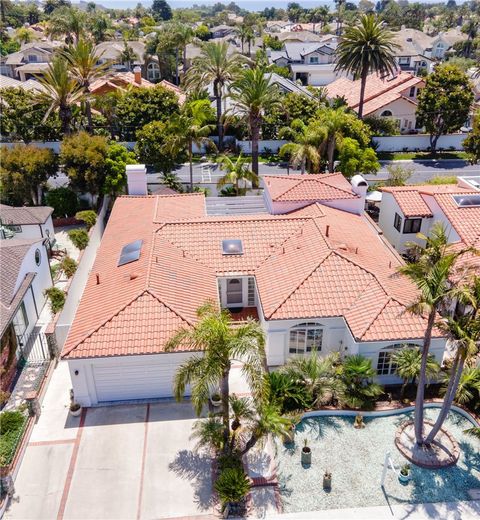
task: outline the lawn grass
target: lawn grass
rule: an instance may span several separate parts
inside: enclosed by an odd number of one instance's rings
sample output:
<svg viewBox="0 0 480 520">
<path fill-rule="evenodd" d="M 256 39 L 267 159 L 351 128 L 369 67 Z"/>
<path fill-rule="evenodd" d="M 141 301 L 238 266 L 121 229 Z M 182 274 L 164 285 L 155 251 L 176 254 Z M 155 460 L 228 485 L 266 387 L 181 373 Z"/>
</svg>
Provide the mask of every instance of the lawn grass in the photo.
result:
<svg viewBox="0 0 480 520">
<path fill-rule="evenodd" d="M 379 160 L 428 160 L 435 159 L 433 160 L 446 159 L 458 159 L 467 160 L 468 158 L 467 153 L 463 151 L 442 151 L 438 152 L 434 155 L 430 152 L 378 152 L 377 155 Z"/>
</svg>

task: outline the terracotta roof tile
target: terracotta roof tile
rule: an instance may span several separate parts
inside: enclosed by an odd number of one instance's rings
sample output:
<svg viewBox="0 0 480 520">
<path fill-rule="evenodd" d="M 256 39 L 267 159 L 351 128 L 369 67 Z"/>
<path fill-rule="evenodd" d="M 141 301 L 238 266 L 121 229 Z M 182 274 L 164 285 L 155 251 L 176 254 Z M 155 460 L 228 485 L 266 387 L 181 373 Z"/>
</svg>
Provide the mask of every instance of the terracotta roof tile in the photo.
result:
<svg viewBox="0 0 480 520">
<path fill-rule="evenodd" d="M 326 174 L 294 176 L 269 175 L 264 178 L 265 186 L 274 202 L 321 201 L 344 199 L 353 199 L 359 197 L 353 191 L 351 185 L 341 173 L 335 173 L 331 174 Z"/>
</svg>

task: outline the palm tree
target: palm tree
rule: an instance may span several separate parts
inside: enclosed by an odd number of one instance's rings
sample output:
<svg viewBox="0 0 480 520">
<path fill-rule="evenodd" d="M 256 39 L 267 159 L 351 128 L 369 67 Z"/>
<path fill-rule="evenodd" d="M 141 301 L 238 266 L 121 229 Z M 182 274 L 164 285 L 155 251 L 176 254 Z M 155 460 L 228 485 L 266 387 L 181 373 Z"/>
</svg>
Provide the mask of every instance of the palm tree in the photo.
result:
<svg viewBox="0 0 480 520">
<path fill-rule="evenodd" d="M 264 375 L 265 357 L 265 339 L 263 330 L 257 321 L 250 320 L 240 325 L 234 325 L 230 314 L 226 309 L 219 310 L 213 303 L 207 303 L 198 310 L 198 322 L 192 327 L 178 330 L 165 346 L 167 351 L 173 350 L 181 345 L 189 350 L 202 353 L 194 354 L 179 367 L 174 379 L 174 393 L 178 401 L 182 399 L 187 385 L 191 385 L 191 401 L 198 416 L 201 412 L 203 407 L 208 401 L 210 393 L 219 386 L 222 400 L 223 444 L 225 450 L 228 445 L 230 435 L 229 378 L 232 361 L 237 360 L 242 361 L 242 372 L 251 389 L 254 399 L 260 399 L 266 392 Z"/>
<path fill-rule="evenodd" d="M 288 143 L 282 146 L 279 151 L 280 156 L 288 156 L 290 159 L 290 163 L 293 168 L 301 167 L 301 173 L 304 174 L 306 170 L 310 173 L 317 173 L 320 163 L 320 155 L 319 150 L 321 143 L 326 139 L 326 132 L 317 125 L 306 125 L 300 120 L 294 120 L 290 127 L 293 131 L 293 143 Z"/>
<path fill-rule="evenodd" d="M 472 367 L 467 367 L 462 372 L 455 395 L 454 401 L 462 405 L 478 399 L 478 397 L 480 390 L 480 368 Z M 441 390 L 447 393 L 448 387 L 447 386 Z M 451 375 L 447 380 L 451 381 Z"/>
<path fill-rule="evenodd" d="M 366 83 L 368 74 L 375 72 L 382 74 L 395 72 L 397 66 L 394 53 L 398 46 L 393 41 L 393 34 L 386 29 L 381 21 L 372 14 L 364 14 L 360 19 L 359 25 L 352 26 L 347 28 L 336 50 L 337 58 L 336 70 L 340 70 L 360 78 L 361 82 L 360 95 L 358 110 L 360 120 L 363 116 L 363 109 Z"/>
<path fill-rule="evenodd" d="M 208 123 L 212 116 L 212 110 L 209 100 L 203 99 L 190 102 L 184 105 L 180 114 L 172 120 L 172 125 L 173 131 L 170 138 L 167 140 L 166 149 L 171 152 L 177 152 L 186 147 L 189 161 L 190 177 L 190 191 L 193 191 L 193 145 L 201 146 L 207 144 L 214 146 L 214 144 L 208 137 L 215 126 Z"/>
<path fill-rule="evenodd" d="M 62 124 L 62 132 L 67 135 L 71 133 L 72 107 L 81 102 L 84 98 L 84 94 L 81 87 L 68 71 L 68 64 L 64 57 L 60 55 L 54 57 L 50 63 L 47 70 L 44 75 L 37 78 L 44 88 L 44 91 L 39 95 L 40 99 L 49 103 L 49 107 L 42 121 L 46 120 L 52 111 L 57 111 Z"/>
<path fill-rule="evenodd" d="M 182 51 L 183 71 L 184 75 L 187 71 L 187 55 L 186 57 L 187 45 L 193 40 L 194 34 L 192 29 L 189 25 L 185 24 L 180 24 L 176 23 L 174 27 L 174 38 L 178 49 Z"/>
<path fill-rule="evenodd" d="M 256 67 L 253 69 L 243 69 L 240 74 L 237 80 L 232 83 L 230 89 L 230 96 L 234 106 L 232 110 L 233 115 L 241 117 L 247 122 L 250 132 L 252 144 L 252 170 L 258 177 L 258 155 L 259 157 L 258 145 L 261 127 L 265 113 L 268 112 L 280 104 L 277 89 L 270 84 L 271 79 L 271 75 L 265 73 L 264 69 L 260 67 Z"/>
<path fill-rule="evenodd" d="M 480 439 L 480 427 L 473 427 L 469 429 L 468 429 L 463 432 L 464 433 L 474 438 Z"/>
<path fill-rule="evenodd" d="M 217 185 L 220 188 L 228 184 L 234 184 L 236 195 L 240 194 L 239 181 L 249 181 L 253 184 L 258 183 L 259 179 L 249 167 L 250 161 L 240 153 L 234 162 L 230 157 L 224 155 L 218 158 L 217 162 L 226 173 L 223 177 L 218 180 Z M 245 195 L 246 193 L 246 188 L 242 190 Z"/>
<path fill-rule="evenodd" d="M 395 372 L 403 381 L 401 392 L 401 396 L 403 397 L 408 383 L 414 384 L 420 374 L 421 362 L 422 356 L 419 348 L 413 348 L 403 347 L 392 355 L 392 361 L 396 367 Z M 433 356 L 429 355 L 427 359 L 426 370 L 427 378 L 432 378 L 437 375 L 440 369 L 440 366 Z"/>
<path fill-rule="evenodd" d="M 223 134 L 224 132 L 222 120 L 222 104 L 225 86 L 236 78 L 241 65 L 245 59 L 240 54 L 234 53 L 229 55 L 229 42 L 205 42 L 201 48 L 201 55 L 194 59 L 190 68 L 187 72 L 185 79 L 185 85 L 187 88 L 202 89 L 206 88 L 213 83 L 213 92 L 216 102 L 218 139 L 218 146 L 221 151 L 223 148 Z"/>
<path fill-rule="evenodd" d="M 309 357 L 291 357 L 282 371 L 286 374 L 301 387 L 305 388 L 311 400 L 310 406 L 317 406 L 328 396 L 336 395 L 341 393 L 341 386 L 335 372 L 335 364 L 336 360 L 335 356 L 320 357 L 314 350 Z"/>
<path fill-rule="evenodd" d="M 55 9 L 51 15 L 48 24 L 48 34 L 53 37 L 66 36 L 66 42 L 70 44 L 79 41 L 80 37 L 84 34 L 86 25 L 87 17 L 86 13 L 70 6 L 62 6 L 62 7 Z"/>
<path fill-rule="evenodd" d="M 469 386 L 480 390 L 480 381 L 478 377 L 480 370 L 473 369 L 463 373 L 464 365 L 469 358 L 473 359 L 477 352 L 480 341 L 480 277 L 475 277 L 471 286 L 462 291 L 460 298 L 468 307 L 462 306 L 463 312 L 460 316 L 449 317 L 438 326 L 447 331 L 456 349 L 455 355 L 450 375 L 450 380 L 445 392 L 444 401 L 438 417 L 433 427 L 425 440 L 425 444 L 431 444 L 447 417 L 453 403 L 456 398 L 461 402 L 469 397 Z"/>
<path fill-rule="evenodd" d="M 197 440 L 196 449 L 198 450 L 206 448 L 215 452 L 220 452 L 223 448 L 223 444 L 224 440 L 223 435 L 223 426 L 222 421 L 215 416 L 210 416 L 205 420 L 198 420 L 193 424 L 191 438 Z"/>
<path fill-rule="evenodd" d="M 422 350 L 422 357 L 417 389 L 415 408 L 415 432 L 416 442 L 419 446 L 424 444 L 424 393 L 426 381 L 426 368 L 433 331 L 437 315 L 451 298 L 458 294 L 457 288 L 451 286 L 449 281 L 458 258 L 471 249 L 464 249 L 452 250 L 448 244 L 448 238 L 444 226 L 440 223 L 435 223 L 431 229 L 430 236 L 418 235 L 426 243 L 425 248 L 416 244 L 411 244 L 411 249 L 415 257 L 414 261 L 400 267 L 399 272 L 407 276 L 417 287 L 419 291 L 418 297 L 406 310 L 418 316 L 427 317 L 427 321 Z"/>
<path fill-rule="evenodd" d="M 96 79 L 103 76 L 109 65 L 109 63 L 97 64 L 102 57 L 103 53 L 97 55 L 94 45 L 89 41 L 82 38 L 74 45 L 69 45 L 61 54 L 65 59 L 69 66 L 71 74 L 76 80 L 80 86 L 85 96 L 85 108 L 88 124 L 87 129 L 89 133 L 93 132 L 91 105 L 89 97 L 90 93 L 90 84 Z"/>
<path fill-rule="evenodd" d="M 467 40 L 465 43 L 465 47 L 464 51 L 465 57 L 469 58 L 471 55 L 473 42 L 478 35 L 479 23 L 478 19 L 476 17 L 472 17 L 467 20 L 462 27 L 462 32 L 467 35 Z"/>
<path fill-rule="evenodd" d="M 345 404 L 351 408 L 360 408 L 371 407 L 373 400 L 381 395 L 384 392 L 381 386 L 373 381 L 377 374 L 375 369 L 372 366 L 371 360 L 361 355 L 349 355 L 344 358 L 341 370 L 341 379 L 344 385 L 343 392 L 341 399 Z"/>
<path fill-rule="evenodd" d="M 128 42 L 126 39 L 123 41 L 124 47 L 120 55 L 120 59 L 122 63 L 126 63 L 128 71 L 131 71 L 132 66 L 132 62 L 133 62 L 137 59 L 137 55 L 136 54 L 131 46 L 129 46 Z"/>
<path fill-rule="evenodd" d="M 335 152 L 341 145 L 345 128 L 346 127 L 348 118 L 345 107 L 340 107 L 338 108 L 328 108 L 322 109 L 318 112 L 318 116 L 315 123 L 318 127 L 322 128 L 326 135 L 325 139 L 320 143 L 320 151 L 321 155 L 326 155 L 327 161 L 327 165 L 329 173 L 334 173 L 334 163 Z"/>
<path fill-rule="evenodd" d="M 241 24 L 237 29 L 237 33 L 240 40 L 241 46 L 241 53 L 244 54 L 244 49 L 245 43 L 248 39 L 251 32 L 251 28 L 244 24 Z"/>
<path fill-rule="evenodd" d="M 33 34 L 31 30 L 25 27 L 20 27 L 15 31 L 14 40 L 21 44 L 25 44 L 29 43 L 33 41 Z"/>
<path fill-rule="evenodd" d="M 264 400 L 260 400 L 257 405 L 255 411 L 255 418 L 247 427 L 249 433 L 249 437 L 240 453 L 243 456 L 257 444 L 268 436 L 277 437 L 287 436 L 291 431 L 293 420 L 282 415 L 277 404 L 265 402 Z"/>
</svg>

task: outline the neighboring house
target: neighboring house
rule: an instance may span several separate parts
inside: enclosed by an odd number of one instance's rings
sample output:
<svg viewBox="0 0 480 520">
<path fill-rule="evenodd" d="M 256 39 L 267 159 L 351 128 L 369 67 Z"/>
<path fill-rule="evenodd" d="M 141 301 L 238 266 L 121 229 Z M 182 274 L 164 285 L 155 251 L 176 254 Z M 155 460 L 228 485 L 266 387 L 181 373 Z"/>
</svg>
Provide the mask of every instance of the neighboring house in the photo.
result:
<svg viewBox="0 0 480 520">
<path fill-rule="evenodd" d="M 368 75 L 365 92 L 365 100 L 363 111 L 364 116 L 386 117 L 396 120 L 402 133 L 414 132 L 416 128 L 416 111 L 418 103 L 417 98 L 419 90 L 424 87 L 425 83 L 423 79 L 406 72 L 400 71 L 396 75 L 380 76 L 376 74 Z M 337 97 L 343 97 L 350 108 L 358 111 L 360 96 L 361 81 L 341 78 L 326 86 L 328 99 L 333 99 Z"/>
<path fill-rule="evenodd" d="M 283 31 L 276 35 L 281 42 L 298 43 L 313 43 L 320 42 L 324 41 L 324 37 L 320 35 L 307 31 Z"/>
<path fill-rule="evenodd" d="M 5 56 L 0 56 L 0 74 L 23 81 L 34 78 L 34 74 L 42 74 L 46 71 L 55 51 L 63 44 L 60 42 L 52 41 L 46 42 L 35 42 L 22 45 L 20 50 Z"/>
<path fill-rule="evenodd" d="M 140 41 L 127 41 L 127 46 L 132 50 L 135 57 L 131 62 L 126 62 L 122 56 L 125 50 L 125 43 L 122 41 L 108 41 L 99 43 L 96 47 L 96 53 L 102 56 L 98 63 L 109 62 L 111 70 L 121 72 L 128 72 L 132 70 L 137 66 L 141 68 L 142 77 L 152 82 L 160 79 L 160 70 L 157 56 L 151 56 L 146 54 L 146 46 L 144 42 Z"/>
<path fill-rule="evenodd" d="M 223 25 L 219 25 L 210 28 L 210 32 L 212 36 L 212 38 L 216 39 L 217 38 L 224 38 L 231 35 L 235 34 L 236 30 L 236 26 Z"/>
<path fill-rule="evenodd" d="M 281 94 L 285 94 L 292 93 L 304 95 L 310 98 L 314 98 L 314 96 L 308 89 L 301 85 L 295 82 L 276 73 L 269 73 L 267 74 L 270 78 L 270 85 L 276 85 Z"/>
<path fill-rule="evenodd" d="M 298 43 L 286 42 L 282 51 L 270 51 L 269 59 L 271 63 L 283 67 L 287 67 L 291 70 L 293 81 L 299 81 L 304 85 L 323 86 L 333 82 L 342 74 L 335 72 L 335 50 L 337 46 L 337 41 L 329 39 L 327 42 L 316 42 Z"/>
<path fill-rule="evenodd" d="M 44 90 L 44 88 L 38 80 L 30 79 L 23 82 L 19 80 L 6 76 L 0 74 L 0 89 L 9 88 L 22 88 L 22 89 L 34 92 L 39 92 Z"/>
<path fill-rule="evenodd" d="M 424 245 L 424 241 L 416 235 L 420 232 L 427 237 L 434 222 L 442 222 L 446 227 L 450 243 L 461 244 L 474 247 L 480 250 L 480 176 L 475 177 L 458 177 L 458 185 L 435 185 L 392 187 L 381 187 L 382 195 L 378 225 L 382 230 L 386 238 L 399 253 L 408 253 L 408 242 Z M 478 267 L 480 273 L 480 257 L 468 260 Z"/>
<path fill-rule="evenodd" d="M 110 72 L 101 77 L 94 80 L 90 85 L 90 92 L 95 95 L 102 95 L 110 92 L 119 90 L 121 91 L 125 91 L 132 87 L 150 88 L 155 86 L 155 84 L 141 77 L 141 71 L 140 67 L 136 67 L 133 72 Z"/>
<path fill-rule="evenodd" d="M 255 214 L 239 216 L 207 216 L 203 194 L 152 196 L 122 196 L 116 200 L 76 315 L 62 353 L 69 366 L 76 401 L 85 407 L 122 400 L 171 397 L 173 379 L 178 367 L 193 354 L 186 346 L 167 353 L 164 345 L 180 327 L 192 327 L 197 320 L 196 309 L 209 300 L 231 310 L 233 317 L 242 322 L 246 316 L 258 317 L 265 332 L 268 367 L 280 367 L 292 356 L 309 356 L 314 349 L 322 353 L 361 354 L 371 359 L 382 383 L 398 382 L 391 354 L 406 344 L 422 345 L 427 321 L 405 311 L 418 294 L 409 280 L 397 274 L 403 260 L 383 238 L 379 230 L 367 216 L 344 210 L 346 205 L 363 203 L 367 187 L 361 176 L 350 187 L 336 175 L 325 176 L 325 181 L 292 186 L 292 196 L 299 209 L 283 214 Z M 286 196 L 285 184 L 289 177 L 269 177 L 266 197 L 273 200 L 280 191 Z M 430 352 L 441 362 L 446 340 L 435 329 Z"/>
<path fill-rule="evenodd" d="M 28 239 L 15 238 L 0 240 L 0 329 L 1 347 L 0 354 L 2 374 L 0 378 L 1 382 L 0 389 L 7 391 L 16 374 L 17 362 L 21 356 L 27 356 L 31 334 L 46 300 L 45 290 L 53 285 L 45 239 L 33 238 Z"/>
<path fill-rule="evenodd" d="M 0 204 L 0 238 L 5 238 L 6 235 L 14 234 L 15 238 L 22 239 L 46 239 L 49 248 L 55 243 L 54 228 L 52 218 L 53 208 L 45 206 L 21 207 L 16 207 Z"/>
</svg>

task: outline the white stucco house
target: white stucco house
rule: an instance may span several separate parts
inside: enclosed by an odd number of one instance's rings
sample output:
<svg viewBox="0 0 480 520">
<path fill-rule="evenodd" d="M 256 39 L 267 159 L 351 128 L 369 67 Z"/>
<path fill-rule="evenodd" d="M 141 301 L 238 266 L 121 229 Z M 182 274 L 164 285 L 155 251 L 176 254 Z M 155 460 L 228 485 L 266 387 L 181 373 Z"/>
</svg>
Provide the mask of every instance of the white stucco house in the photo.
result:
<svg viewBox="0 0 480 520">
<path fill-rule="evenodd" d="M 360 354 L 370 357 L 382 383 L 398 382 L 391 359 L 392 352 L 406 344 L 422 345 L 426 321 L 405 312 L 405 308 L 416 296 L 416 288 L 405 278 L 398 276 L 397 269 L 403 260 L 383 237 L 379 229 L 362 211 L 366 189 L 366 182 L 359 176 L 350 184 L 341 174 L 296 176 L 270 176 L 265 184 L 265 197 L 271 213 L 234 216 L 207 215 L 204 194 L 125 196 L 116 200 L 76 315 L 62 352 L 69 366 L 75 398 L 83 407 L 126 400 L 171 397 L 174 372 L 193 353 L 184 348 L 171 352 L 165 352 L 165 343 L 179 327 L 192 327 L 197 320 L 196 309 L 209 300 L 230 310 L 234 319 L 241 321 L 250 316 L 259 320 L 265 331 L 267 363 L 272 368 L 283 365 L 291 356 L 309 356 L 314 349 L 321 353 Z M 432 354 L 441 362 L 446 340 L 436 330 L 431 348 Z"/>
<path fill-rule="evenodd" d="M 55 239 L 53 222 L 52 218 L 53 208 L 45 206 L 20 207 L 16 207 L 0 204 L 0 237 L 5 238 L 6 235 L 13 236 L 20 239 L 46 239 L 48 247 L 54 244 Z"/>
<path fill-rule="evenodd" d="M 450 243 L 462 243 L 469 246 L 480 247 L 480 177 L 458 177 L 457 185 L 438 185 L 387 187 L 381 188 L 382 194 L 378 224 L 387 239 L 398 252 L 407 253 L 409 241 L 423 245 L 424 241 L 417 236 L 417 232 L 428 236 L 431 226 L 436 222 L 443 223 L 449 235 Z"/>
<path fill-rule="evenodd" d="M 46 238 L 14 238 L 10 239 L 0 239 L 0 336 L 2 345 L 1 354 L 1 365 L 4 370 L 1 379 L 1 389 L 6 391 L 16 372 L 16 361 L 23 355 L 28 355 L 29 339 L 46 301 L 45 290 L 53 285 L 50 269 Z M 15 352 L 14 358 L 9 358 L 9 352 Z"/>
</svg>

